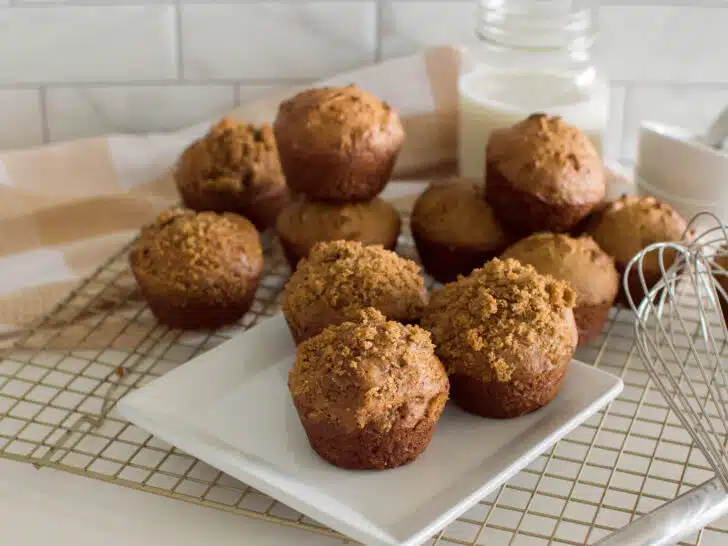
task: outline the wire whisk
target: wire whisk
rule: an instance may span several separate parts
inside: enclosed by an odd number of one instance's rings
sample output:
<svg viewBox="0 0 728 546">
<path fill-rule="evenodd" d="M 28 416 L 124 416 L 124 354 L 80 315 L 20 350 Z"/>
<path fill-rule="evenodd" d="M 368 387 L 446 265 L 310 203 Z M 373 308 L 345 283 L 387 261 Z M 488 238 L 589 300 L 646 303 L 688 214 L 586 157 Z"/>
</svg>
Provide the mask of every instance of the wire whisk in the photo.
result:
<svg viewBox="0 0 728 546">
<path fill-rule="evenodd" d="M 728 229 L 712 214 L 702 213 L 691 220 L 688 233 L 682 242 L 655 243 L 645 248 L 633 258 L 626 269 L 623 282 L 624 289 L 636 318 L 635 323 L 636 346 L 654 383 L 668 402 L 673 411 L 715 471 L 724 488 L 728 491 L 728 376 L 724 364 L 728 356 L 728 332 L 724 316 L 728 314 Z M 697 237 L 691 237 L 694 225 L 706 226 Z"/>
</svg>

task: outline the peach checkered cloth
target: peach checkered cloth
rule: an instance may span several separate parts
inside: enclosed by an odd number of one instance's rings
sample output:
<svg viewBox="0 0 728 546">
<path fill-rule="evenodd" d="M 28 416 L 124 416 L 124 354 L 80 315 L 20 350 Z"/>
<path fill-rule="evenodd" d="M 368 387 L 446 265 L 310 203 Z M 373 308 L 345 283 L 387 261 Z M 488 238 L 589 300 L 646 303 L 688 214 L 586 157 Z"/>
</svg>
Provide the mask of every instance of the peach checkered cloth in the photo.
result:
<svg viewBox="0 0 728 546">
<path fill-rule="evenodd" d="M 138 136 L 110 135 L 0 154 L 0 334 L 10 338 L 36 317 L 47 312 L 82 278 L 90 273 L 160 211 L 178 201 L 170 172 L 178 155 L 190 142 L 204 133 L 209 122 L 176 133 Z M 393 60 L 330 78 L 316 85 L 344 85 L 353 82 L 387 101 L 400 111 L 407 131 L 407 141 L 397 166 L 395 177 L 400 179 L 429 177 L 453 171 L 456 148 L 456 111 L 459 52 L 451 48 L 434 48 L 417 55 Z M 233 117 L 251 122 L 269 122 L 273 120 L 280 100 L 297 89 L 287 89 L 275 95 L 241 106 L 231 113 Z"/>
</svg>

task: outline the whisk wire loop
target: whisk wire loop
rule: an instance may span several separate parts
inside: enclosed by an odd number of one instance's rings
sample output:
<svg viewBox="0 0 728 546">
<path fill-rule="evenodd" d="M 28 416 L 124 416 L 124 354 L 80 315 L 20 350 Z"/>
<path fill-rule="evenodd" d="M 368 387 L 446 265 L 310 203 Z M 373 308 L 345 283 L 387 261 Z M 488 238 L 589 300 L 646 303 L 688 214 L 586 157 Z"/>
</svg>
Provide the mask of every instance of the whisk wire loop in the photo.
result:
<svg viewBox="0 0 728 546">
<path fill-rule="evenodd" d="M 724 349 L 728 340 L 728 330 L 723 314 L 724 309 L 728 311 L 728 293 L 721 282 L 723 276 L 728 288 L 728 273 L 720 264 L 720 257 L 728 257 L 728 229 L 712 214 L 702 213 L 692 220 L 682 241 L 653 243 L 632 258 L 625 271 L 623 285 L 629 304 L 635 315 L 635 331 L 638 350 L 652 380 L 668 402 L 675 416 L 688 431 L 711 465 L 728 492 L 728 482 L 728 375 L 724 366 Z M 695 225 L 714 224 L 694 238 Z M 693 332 L 689 326 L 697 324 Z"/>
</svg>

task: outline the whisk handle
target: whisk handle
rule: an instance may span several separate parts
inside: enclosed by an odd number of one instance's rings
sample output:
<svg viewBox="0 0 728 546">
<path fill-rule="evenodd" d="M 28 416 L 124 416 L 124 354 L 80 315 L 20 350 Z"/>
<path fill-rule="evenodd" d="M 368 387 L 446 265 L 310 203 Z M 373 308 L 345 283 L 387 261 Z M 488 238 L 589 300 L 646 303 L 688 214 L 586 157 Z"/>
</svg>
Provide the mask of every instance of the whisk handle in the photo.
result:
<svg viewBox="0 0 728 546">
<path fill-rule="evenodd" d="M 728 512 L 728 496 L 720 480 L 716 477 L 693 489 L 677 497 L 673 500 L 636 520 L 623 528 L 593 544 L 592 546 L 666 546 L 674 544 L 694 532 L 704 527 Z"/>
</svg>

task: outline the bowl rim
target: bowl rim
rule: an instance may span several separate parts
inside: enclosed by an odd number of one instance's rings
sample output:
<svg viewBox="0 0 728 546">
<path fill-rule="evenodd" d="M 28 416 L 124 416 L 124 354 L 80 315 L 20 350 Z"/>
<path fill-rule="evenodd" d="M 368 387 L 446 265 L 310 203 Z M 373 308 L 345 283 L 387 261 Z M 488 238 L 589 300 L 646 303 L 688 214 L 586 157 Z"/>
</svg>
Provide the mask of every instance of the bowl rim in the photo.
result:
<svg viewBox="0 0 728 546">
<path fill-rule="evenodd" d="M 728 208 L 728 202 L 724 205 L 714 199 L 708 199 L 702 200 L 680 196 L 671 192 L 657 188 L 651 184 L 642 176 L 638 172 L 635 168 L 634 178 L 635 186 L 644 188 L 649 192 L 654 192 L 654 196 L 662 200 L 669 200 L 679 202 L 688 206 L 703 207 L 708 207 L 714 210 L 719 209 Z M 725 196 L 728 200 L 728 191 Z"/>
<path fill-rule="evenodd" d="M 712 148 L 701 143 L 696 140 L 694 131 L 681 127 L 650 120 L 642 120 L 640 123 L 640 133 L 647 132 L 665 140 L 687 146 L 697 152 L 705 154 L 728 161 L 728 150 L 717 148 Z"/>
</svg>

